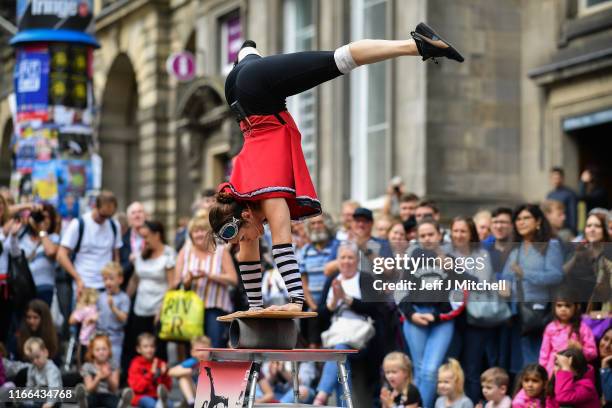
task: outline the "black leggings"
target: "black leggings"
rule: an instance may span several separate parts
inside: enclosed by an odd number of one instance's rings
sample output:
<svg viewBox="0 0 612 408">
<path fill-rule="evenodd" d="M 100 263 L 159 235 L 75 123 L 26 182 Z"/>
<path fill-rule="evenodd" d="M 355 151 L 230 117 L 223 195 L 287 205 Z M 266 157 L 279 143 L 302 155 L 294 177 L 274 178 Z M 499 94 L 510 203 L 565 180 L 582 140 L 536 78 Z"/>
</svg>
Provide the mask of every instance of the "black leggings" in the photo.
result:
<svg viewBox="0 0 612 408">
<path fill-rule="evenodd" d="M 294 53 L 275 55 L 262 58 L 250 55 L 238 64 L 228 76 L 226 84 L 226 97 L 230 105 L 237 99 L 248 114 L 272 114 L 285 109 L 285 99 L 289 96 L 301 93 L 318 85 L 341 75 L 334 58 L 334 51 L 307 51 Z M 232 92 L 235 84 L 235 93 Z"/>
</svg>

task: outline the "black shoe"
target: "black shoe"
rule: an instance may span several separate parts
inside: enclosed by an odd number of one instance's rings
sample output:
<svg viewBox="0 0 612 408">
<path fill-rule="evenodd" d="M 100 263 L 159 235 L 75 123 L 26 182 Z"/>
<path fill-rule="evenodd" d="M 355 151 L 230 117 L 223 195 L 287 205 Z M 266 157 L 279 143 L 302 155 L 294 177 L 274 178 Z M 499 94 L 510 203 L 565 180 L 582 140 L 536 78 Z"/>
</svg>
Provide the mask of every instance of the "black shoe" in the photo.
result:
<svg viewBox="0 0 612 408">
<path fill-rule="evenodd" d="M 424 61 L 431 58 L 437 64 L 436 57 L 445 57 L 462 63 L 464 60 L 463 56 L 447 41 L 440 36 L 430 27 L 424 23 L 421 22 L 411 34 L 416 43 L 418 50 Z M 445 44 L 448 47 L 443 47 L 441 43 Z"/>
</svg>

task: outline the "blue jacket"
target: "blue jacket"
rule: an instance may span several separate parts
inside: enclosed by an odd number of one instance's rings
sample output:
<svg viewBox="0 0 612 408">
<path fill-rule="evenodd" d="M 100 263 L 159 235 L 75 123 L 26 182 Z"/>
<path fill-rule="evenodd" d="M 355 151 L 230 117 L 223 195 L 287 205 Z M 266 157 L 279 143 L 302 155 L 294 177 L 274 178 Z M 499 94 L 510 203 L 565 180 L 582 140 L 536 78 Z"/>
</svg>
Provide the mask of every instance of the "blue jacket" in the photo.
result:
<svg viewBox="0 0 612 408">
<path fill-rule="evenodd" d="M 516 276 L 511 267 L 514 262 L 517 262 L 522 269 L 524 274 L 522 282 L 524 294 L 524 300 L 529 301 L 545 301 L 552 302 L 552 295 L 555 285 L 559 284 L 563 278 L 563 273 L 562 269 L 563 261 L 563 256 L 560 242 L 553 238 L 548 244 L 544 255 L 533 245 L 529 246 L 527 253 L 525 253 L 523 243 L 518 247 L 512 250 L 506 261 L 502 274 L 502 279 L 509 280 L 512 282 L 512 300 L 517 301 L 522 300 L 517 298 L 517 281 Z"/>
</svg>

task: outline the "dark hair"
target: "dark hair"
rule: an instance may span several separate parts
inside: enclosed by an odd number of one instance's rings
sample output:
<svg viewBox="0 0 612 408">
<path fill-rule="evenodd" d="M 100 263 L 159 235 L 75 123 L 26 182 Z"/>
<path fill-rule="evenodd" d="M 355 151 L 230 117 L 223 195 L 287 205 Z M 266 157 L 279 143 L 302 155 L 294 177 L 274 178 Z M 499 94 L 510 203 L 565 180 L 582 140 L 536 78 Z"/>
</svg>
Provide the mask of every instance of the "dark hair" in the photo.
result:
<svg viewBox="0 0 612 408">
<path fill-rule="evenodd" d="M 56 356 L 58 349 L 57 335 L 49 307 L 45 302 L 39 299 L 34 299 L 27 304 L 26 312 L 31 311 L 38 315 L 40 318 L 40 325 L 36 331 L 31 331 L 26 322 L 25 312 L 21 326 L 17 335 L 18 351 L 19 356 L 24 354 L 23 347 L 28 338 L 33 337 L 39 337 L 43 339 L 49 353 L 50 358 L 52 359 Z"/>
<path fill-rule="evenodd" d="M 407 220 L 403 222 L 403 226 L 406 233 L 407 233 L 416 228 L 417 226 L 416 218 L 413 216 L 412 216 L 407 219 Z"/>
<path fill-rule="evenodd" d="M 217 192 L 213 189 L 209 188 L 202 190 L 201 194 L 199 195 L 203 198 L 214 197 L 216 193 Z"/>
<path fill-rule="evenodd" d="M 571 358 L 571 368 L 574 373 L 574 381 L 578 380 L 584 377 L 588 370 L 588 363 L 581 349 L 574 348 L 568 348 L 556 354 Z M 547 395 L 554 395 L 555 379 L 556 376 L 553 374 L 548 384 L 547 391 Z"/>
<path fill-rule="evenodd" d="M 57 218 L 57 212 L 54 206 L 48 203 L 43 203 L 42 206 L 42 211 L 47 213 L 50 219 L 49 229 L 48 227 L 47 233 L 51 234 L 56 232 L 58 216 Z"/>
<path fill-rule="evenodd" d="M 589 218 L 592 216 L 596 217 L 600 223 L 601 226 L 603 230 L 603 238 L 602 242 L 611 242 L 611 238 L 608 231 L 608 225 L 607 218 L 604 214 L 600 213 L 593 212 L 589 214 L 588 214 L 585 221 L 585 230 L 586 228 L 586 224 Z"/>
<path fill-rule="evenodd" d="M 453 226 L 456 222 L 464 222 L 467 224 L 470 235 L 470 242 L 473 243 L 480 243 L 480 241 L 475 224 L 472 218 L 463 216 L 458 216 L 453 219 L 453 220 L 451 224 L 451 231 Z"/>
<path fill-rule="evenodd" d="M 231 195 L 225 192 L 218 192 L 215 197 L 216 201 L 209 210 L 209 220 L 213 233 L 209 237 L 209 242 L 214 246 L 216 243 L 214 235 L 227 223 L 231 221 L 233 217 L 240 221 L 244 221 L 242 217 L 242 211 L 247 208 L 247 204 L 245 202 L 237 200 Z"/>
<path fill-rule="evenodd" d="M 558 166 L 553 166 L 550 171 L 550 173 L 558 173 L 563 177 L 565 176 L 564 169 L 562 167 Z"/>
<path fill-rule="evenodd" d="M 536 231 L 534 239 L 534 246 L 542 255 L 546 252 L 549 242 L 553 236 L 551 226 L 538 205 L 530 203 L 525 203 L 518 206 L 514 211 L 512 218 L 514 234 L 514 241 L 520 243 L 525 239 L 518 233 L 516 226 L 516 221 L 519 215 L 523 211 L 528 211 L 535 219 L 535 220 L 540 222 L 540 228 Z"/>
<path fill-rule="evenodd" d="M 492 211 L 492 217 L 496 217 L 502 214 L 506 214 L 510 217 L 512 218 L 513 212 L 511 208 L 507 207 L 499 207 Z"/>
<path fill-rule="evenodd" d="M 95 202 L 95 208 L 100 209 L 103 205 L 108 204 L 113 204 L 117 209 L 118 205 L 118 202 L 116 196 L 111 191 L 103 190 L 97 196 Z"/>
<path fill-rule="evenodd" d="M 581 306 L 579 302 L 580 297 L 573 288 L 568 287 L 564 285 L 557 288 L 554 295 L 554 303 L 559 302 L 566 302 L 574 305 L 575 309 L 574 315 L 570 318 L 569 322 L 568 322 L 571 328 L 570 337 L 571 333 L 575 333 L 580 343 L 582 340 L 580 335 L 581 317 Z M 557 307 L 553 303 L 553 308 Z M 556 317 L 553 310 L 553 314 L 556 319 Z"/>
<path fill-rule="evenodd" d="M 415 194 L 413 193 L 406 193 L 402 195 L 399 200 L 400 203 L 408 202 L 419 201 L 419 197 Z"/>
<path fill-rule="evenodd" d="M 539 397 L 542 407 L 546 406 L 545 405 L 546 395 L 546 385 L 548 380 L 548 376 L 547 372 L 545 368 L 538 364 L 533 363 L 526 365 L 519 375 L 515 388 L 514 393 L 515 397 L 522 388 L 522 383 L 525 377 L 532 375 L 541 379 L 543 383 L 542 393 Z"/>
<path fill-rule="evenodd" d="M 165 235 L 165 230 L 164 225 L 160 221 L 152 220 L 146 220 L 143 226 L 148 229 L 153 233 L 159 234 L 160 240 L 162 244 L 166 244 Z M 152 253 L 152 249 L 147 247 L 141 253 L 142 259 L 147 259 L 151 257 Z"/>
<path fill-rule="evenodd" d="M 434 219 L 431 217 L 427 216 L 420 220 L 417 225 L 417 231 L 422 225 L 429 224 L 433 225 L 436 231 L 439 233 L 441 232 L 439 223 Z"/>
<path fill-rule="evenodd" d="M 417 204 L 417 207 L 427 207 L 432 209 L 435 214 L 437 214 L 439 213 L 439 209 L 436 203 L 432 200 L 428 200 L 424 199 Z"/>
</svg>

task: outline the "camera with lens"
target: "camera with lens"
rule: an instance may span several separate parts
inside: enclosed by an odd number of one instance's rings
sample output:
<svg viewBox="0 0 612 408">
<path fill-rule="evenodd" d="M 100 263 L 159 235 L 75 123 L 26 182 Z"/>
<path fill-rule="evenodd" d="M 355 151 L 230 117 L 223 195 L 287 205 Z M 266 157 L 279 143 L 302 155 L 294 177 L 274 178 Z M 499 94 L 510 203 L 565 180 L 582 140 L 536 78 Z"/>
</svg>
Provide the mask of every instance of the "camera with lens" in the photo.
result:
<svg viewBox="0 0 612 408">
<path fill-rule="evenodd" d="M 38 224 L 44 221 L 45 217 L 42 211 L 34 211 L 31 213 L 31 217 L 34 222 Z"/>
</svg>

